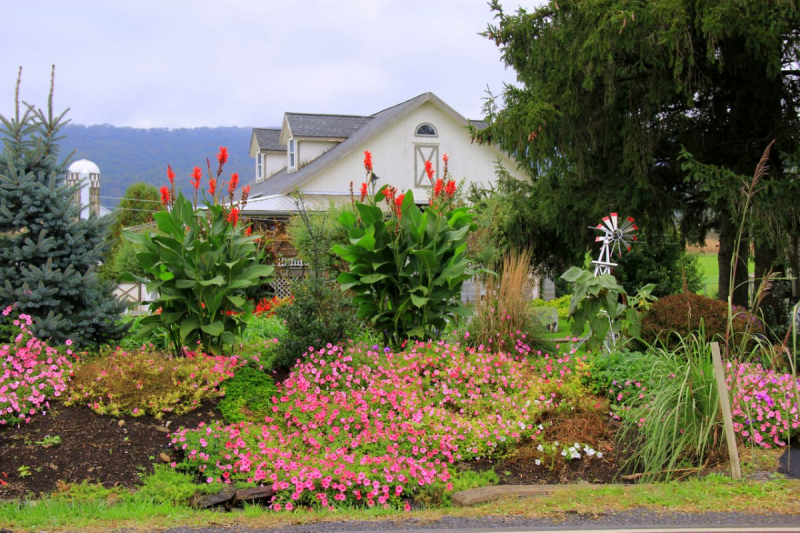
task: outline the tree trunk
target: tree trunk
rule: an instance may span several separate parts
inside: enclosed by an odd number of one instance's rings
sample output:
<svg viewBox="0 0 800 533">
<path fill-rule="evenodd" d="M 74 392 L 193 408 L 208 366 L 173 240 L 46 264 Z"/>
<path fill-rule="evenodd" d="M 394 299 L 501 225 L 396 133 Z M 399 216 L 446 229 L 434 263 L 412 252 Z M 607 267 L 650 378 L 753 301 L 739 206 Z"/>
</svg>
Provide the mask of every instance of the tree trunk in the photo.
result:
<svg viewBox="0 0 800 533">
<path fill-rule="evenodd" d="M 720 240 L 718 257 L 719 275 L 719 289 L 718 298 L 723 301 L 727 301 L 729 291 L 731 262 L 738 233 L 736 225 L 727 213 L 723 212 L 719 216 L 719 240 Z M 738 264 L 736 270 L 736 278 L 734 283 L 733 304 L 749 308 L 748 293 L 748 273 L 749 241 L 744 234 L 740 246 Z"/>
<path fill-rule="evenodd" d="M 756 296 L 761 291 L 763 296 L 758 309 L 765 312 L 768 316 L 775 317 L 780 316 L 780 299 L 773 295 L 770 289 L 761 290 L 761 286 L 770 270 L 770 269 L 775 268 L 778 262 L 778 250 L 763 239 L 758 239 L 755 243 L 755 284 Z"/>
</svg>

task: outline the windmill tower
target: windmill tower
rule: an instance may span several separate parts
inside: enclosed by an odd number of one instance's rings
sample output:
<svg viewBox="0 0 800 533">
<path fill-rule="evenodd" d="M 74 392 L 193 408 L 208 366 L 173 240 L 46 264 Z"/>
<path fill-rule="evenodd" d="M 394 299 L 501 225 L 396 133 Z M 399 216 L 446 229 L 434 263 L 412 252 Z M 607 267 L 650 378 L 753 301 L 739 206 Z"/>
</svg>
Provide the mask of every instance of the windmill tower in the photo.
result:
<svg viewBox="0 0 800 533">
<path fill-rule="evenodd" d="M 639 229 L 634 223 L 634 219 L 629 217 L 619 226 L 619 218 L 617 213 L 611 213 L 610 215 L 603 218 L 601 223 L 592 228 L 603 233 L 595 238 L 595 242 L 602 242 L 600 254 L 597 260 L 592 261 L 594 267 L 594 276 L 598 276 L 604 274 L 610 274 L 612 268 L 619 265 L 611 260 L 615 251 L 620 257 L 623 248 L 630 252 L 630 243 L 637 240 L 637 237 L 632 233 Z"/>
<path fill-rule="evenodd" d="M 87 219 L 92 214 L 98 215 L 100 211 L 100 200 L 99 196 L 100 186 L 100 171 L 98 166 L 94 163 L 86 159 L 82 159 L 72 163 L 68 168 L 67 179 L 67 183 L 71 185 L 80 185 L 80 189 L 76 193 L 75 201 L 81 206 L 80 218 Z"/>
</svg>

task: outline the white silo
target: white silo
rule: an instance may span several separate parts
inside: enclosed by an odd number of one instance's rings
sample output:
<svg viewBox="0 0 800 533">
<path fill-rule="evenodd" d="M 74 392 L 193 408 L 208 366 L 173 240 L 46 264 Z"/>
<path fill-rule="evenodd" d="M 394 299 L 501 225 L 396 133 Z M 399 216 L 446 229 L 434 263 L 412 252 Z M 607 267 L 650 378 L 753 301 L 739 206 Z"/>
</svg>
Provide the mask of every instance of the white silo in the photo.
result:
<svg viewBox="0 0 800 533">
<path fill-rule="evenodd" d="M 81 184 L 81 188 L 76 193 L 76 202 L 81 205 L 81 212 L 80 217 L 85 219 L 89 218 L 90 214 L 99 214 L 100 202 L 99 194 L 100 186 L 100 171 L 98 166 L 94 163 L 86 159 L 82 159 L 72 163 L 68 168 L 67 181 L 70 185 Z"/>
</svg>

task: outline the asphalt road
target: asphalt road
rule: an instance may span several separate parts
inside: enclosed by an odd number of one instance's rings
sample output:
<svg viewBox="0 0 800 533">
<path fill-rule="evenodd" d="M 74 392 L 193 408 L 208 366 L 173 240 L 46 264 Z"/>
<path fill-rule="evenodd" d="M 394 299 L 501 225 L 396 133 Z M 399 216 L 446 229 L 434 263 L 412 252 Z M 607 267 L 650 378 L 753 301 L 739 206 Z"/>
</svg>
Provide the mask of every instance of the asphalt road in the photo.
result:
<svg viewBox="0 0 800 533">
<path fill-rule="evenodd" d="M 796 514 L 779 514 L 757 515 L 736 512 L 694 513 L 657 513 L 645 510 L 635 510 L 617 513 L 580 514 L 570 513 L 545 519 L 536 519 L 489 516 L 481 519 L 449 518 L 427 522 L 418 519 L 364 522 L 360 521 L 328 522 L 262 529 L 224 528 L 175 528 L 167 530 L 167 533 L 360 533 L 368 532 L 401 533 L 532 533 L 588 531 L 658 533 L 698 533 L 708 531 L 715 533 L 731 532 L 754 533 L 800 533 L 800 507 L 790 510 Z"/>
</svg>

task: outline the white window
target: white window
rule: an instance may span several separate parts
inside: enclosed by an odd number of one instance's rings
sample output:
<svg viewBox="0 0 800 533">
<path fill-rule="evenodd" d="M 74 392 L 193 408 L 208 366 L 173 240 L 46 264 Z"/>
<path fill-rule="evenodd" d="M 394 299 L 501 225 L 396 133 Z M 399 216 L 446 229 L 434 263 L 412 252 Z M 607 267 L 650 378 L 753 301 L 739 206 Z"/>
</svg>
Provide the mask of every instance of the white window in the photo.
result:
<svg viewBox="0 0 800 533">
<path fill-rule="evenodd" d="M 417 127 L 415 135 L 419 137 L 437 137 L 437 132 L 433 125 L 427 123 L 423 123 Z"/>
<path fill-rule="evenodd" d="M 262 169 L 262 154 L 263 153 L 259 152 L 257 158 L 257 181 L 261 181 L 262 179 L 263 174 Z"/>
<path fill-rule="evenodd" d="M 293 138 L 289 140 L 288 158 L 289 156 L 289 168 L 295 168 L 295 141 Z"/>
</svg>

